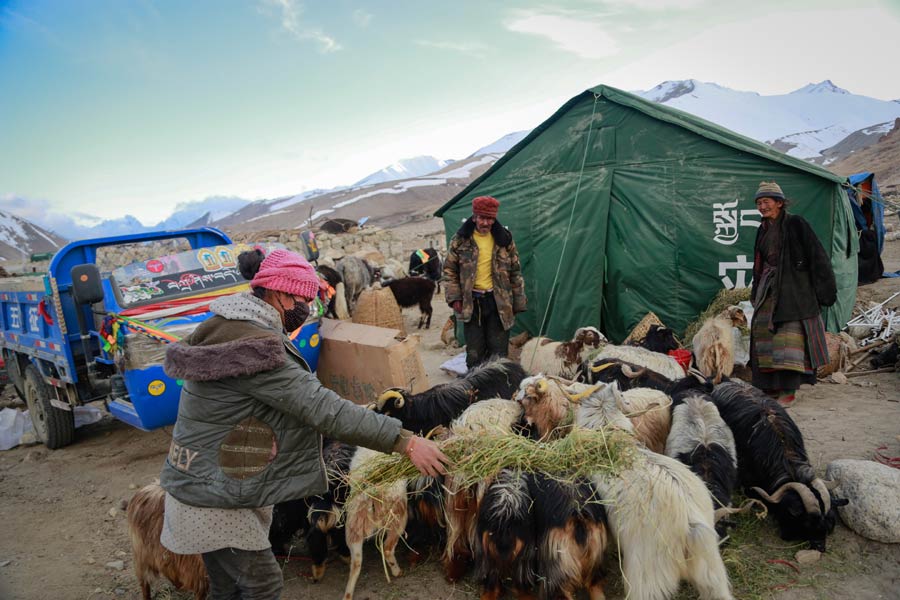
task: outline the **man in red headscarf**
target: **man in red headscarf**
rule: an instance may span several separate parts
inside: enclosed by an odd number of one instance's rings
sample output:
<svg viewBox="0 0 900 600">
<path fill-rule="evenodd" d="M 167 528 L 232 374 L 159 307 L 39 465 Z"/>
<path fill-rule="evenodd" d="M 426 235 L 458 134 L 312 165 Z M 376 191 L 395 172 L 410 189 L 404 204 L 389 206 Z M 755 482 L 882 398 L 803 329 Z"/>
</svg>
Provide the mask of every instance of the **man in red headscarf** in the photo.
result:
<svg viewBox="0 0 900 600">
<path fill-rule="evenodd" d="M 510 232 L 496 220 L 500 202 L 492 196 L 478 196 L 472 202 L 472 217 L 466 220 L 451 241 L 443 273 L 447 282 L 445 296 L 448 303 L 463 322 L 467 353 L 467 367 L 471 368 L 492 357 L 503 357 L 507 355 L 509 332 L 515 321 L 515 314 L 526 310 L 527 303 L 518 253 Z"/>
</svg>

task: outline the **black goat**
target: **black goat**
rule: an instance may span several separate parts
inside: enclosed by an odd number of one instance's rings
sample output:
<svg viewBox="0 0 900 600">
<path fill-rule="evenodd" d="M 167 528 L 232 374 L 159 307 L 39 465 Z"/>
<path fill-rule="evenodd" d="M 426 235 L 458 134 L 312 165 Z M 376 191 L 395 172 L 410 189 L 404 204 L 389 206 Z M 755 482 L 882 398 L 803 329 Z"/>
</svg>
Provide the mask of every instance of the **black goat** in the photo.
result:
<svg viewBox="0 0 900 600">
<path fill-rule="evenodd" d="M 669 351 L 680 348 L 671 329 L 658 325 L 651 325 L 644 339 L 637 345 L 645 348 L 649 350 L 663 354 L 668 354 Z"/>
<path fill-rule="evenodd" d="M 782 540 L 807 540 L 811 548 L 825 551 L 827 534 L 832 533 L 836 520 L 835 507 L 847 504 L 849 500 L 832 498 L 825 482 L 816 477 L 807 455 L 801 431 L 782 406 L 757 388 L 736 382 L 726 382 L 715 387 L 712 398 L 721 416 L 733 433 L 736 444 L 740 481 L 750 495 L 764 500 L 778 522 Z"/>
<path fill-rule="evenodd" d="M 589 363 L 583 363 L 579 368 L 576 377 L 576 381 L 592 384 L 618 382 L 620 390 L 624 391 L 630 389 L 642 387 L 656 389 L 665 393 L 670 396 L 676 396 L 687 391 L 695 391 L 701 393 L 710 393 L 713 389 L 713 385 L 710 380 L 693 375 L 688 375 L 680 379 L 673 381 L 650 369 L 615 359 L 599 359 Z"/>
<path fill-rule="evenodd" d="M 516 362 L 508 359 L 499 359 L 474 369 L 462 379 L 439 385 L 418 394 L 413 394 L 398 388 L 392 388 L 382 393 L 370 407 L 381 413 L 397 418 L 403 423 L 404 428 L 420 434 L 426 434 L 437 426 L 447 426 L 471 404 L 478 401 L 493 398 L 511 399 L 525 376 L 522 366 Z"/>
<path fill-rule="evenodd" d="M 322 278 L 337 292 L 337 285 L 343 281 L 341 275 L 334 269 L 325 265 L 319 265 L 315 268 Z M 330 299 L 324 315 L 333 318 L 338 318 L 335 309 L 336 296 L 333 295 Z"/>
<path fill-rule="evenodd" d="M 390 288 L 398 304 L 402 309 L 417 305 L 421 313 L 418 328 L 429 328 L 433 311 L 431 302 L 435 292 L 435 283 L 431 280 L 418 277 L 405 277 L 407 278 L 396 279 L 383 284 Z"/>
<path fill-rule="evenodd" d="M 897 342 L 893 342 L 885 349 L 878 352 L 872 357 L 871 362 L 872 367 L 876 369 L 897 365 L 900 358 L 900 349 Z"/>
<path fill-rule="evenodd" d="M 525 597 L 536 585 L 535 561 L 536 557 L 535 524 L 532 509 L 533 498 L 529 490 L 526 474 L 510 469 L 502 469 L 488 487 L 479 506 L 476 527 L 478 577 L 482 583 L 482 598 L 495 600 L 501 596 L 504 583 L 508 583 L 519 599 Z"/>
<path fill-rule="evenodd" d="M 590 598 L 603 598 L 603 571 L 601 566 L 609 538 L 606 512 L 600 495 L 589 481 L 584 479 L 571 483 L 559 481 L 543 474 L 536 473 L 527 477 L 530 495 L 533 499 L 533 508 L 538 550 L 537 570 L 540 575 L 540 597 L 545 600 L 576 597 L 578 589 L 588 589 Z"/>
<path fill-rule="evenodd" d="M 349 556 L 340 515 L 348 491 L 346 478 L 356 447 L 338 441 L 325 441 L 323 449 L 323 456 L 325 464 L 328 489 L 324 494 L 303 499 L 279 503 L 274 506 L 272 524 L 270 528 L 269 537 L 275 555 L 288 555 L 288 544 L 295 533 L 301 528 L 306 530 L 306 539 L 309 552 L 312 559 L 312 579 L 317 582 L 323 576 L 330 542 L 334 544 L 342 556 Z"/>
<path fill-rule="evenodd" d="M 419 277 L 424 277 L 432 281 L 436 284 L 438 293 L 440 290 L 440 283 L 442 276 L 442 262 L 436 248 L 428 248 L 414 251 L 410 256 L 409 267 L 408 272 L 410 276 Z M 423 254 L 425 257 L 423 261 Z"/>
</svg>

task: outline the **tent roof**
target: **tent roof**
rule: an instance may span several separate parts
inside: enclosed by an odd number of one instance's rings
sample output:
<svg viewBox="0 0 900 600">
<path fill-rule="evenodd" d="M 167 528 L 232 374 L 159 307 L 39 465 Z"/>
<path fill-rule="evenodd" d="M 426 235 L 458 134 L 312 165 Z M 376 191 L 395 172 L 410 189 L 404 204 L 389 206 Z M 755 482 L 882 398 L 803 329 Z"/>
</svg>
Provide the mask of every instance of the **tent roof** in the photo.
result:
<svg viewBox="0 0 900 600">
<path fill-rule="evenodd" d="M 466 196 L 486 179 L 536 138 L 576 104 L 593 95 L 636 110 L 658 120 L 681 127 L 701 136 L 741 151 L 810 173 L 838 184 L 846 183 L 846 178 L 838 176 L 826 169 L 800 159 L 786 155 L 762 143 L 701 118 L 678 109 L 644 99 L 639 96 L 605 85 L 601 85 L 585 91 L 571 99 L 506 153 L 489 169 L 436 211 L 435 216 L 440 216 L 455 203 Z"/>
</svg>

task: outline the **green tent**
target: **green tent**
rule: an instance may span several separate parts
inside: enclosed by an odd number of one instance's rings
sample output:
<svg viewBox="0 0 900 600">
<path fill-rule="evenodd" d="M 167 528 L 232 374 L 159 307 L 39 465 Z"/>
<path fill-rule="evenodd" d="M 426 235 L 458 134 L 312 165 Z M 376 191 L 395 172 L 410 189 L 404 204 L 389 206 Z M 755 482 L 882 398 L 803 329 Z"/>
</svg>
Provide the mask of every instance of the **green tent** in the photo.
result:
<svg viewBox="0 0 900 600">
<path fill-rule="evenodd" d="M 556 339 L 568 339 L 579 326 L 596 325 L 614 342 L 621 341 L 649 310 L 655 313 L 679 334 L 705 308 L 720 288 L 750 286 L 755 233 L 761 219 L 752 198 L 761 180 L 777 180 L 789 198 L 791 211 L 808 219 L 831 257 L 839 289 L 838 302 L 824 313 L 828 330 L 837 331 L 848 320 L 856 295 L 858 243 L 843 178 L 702 119 L 607 86 L 599 86 L 574 97 L 436 213 L 444 218 L 448 240 L 471 213 L 471 200 L 478 195 L 494 195 L 501 201 L 499 220 L 512 231 L 520 252 L 529 306 L 518 318 L 518 327 Z"/>
</svg>

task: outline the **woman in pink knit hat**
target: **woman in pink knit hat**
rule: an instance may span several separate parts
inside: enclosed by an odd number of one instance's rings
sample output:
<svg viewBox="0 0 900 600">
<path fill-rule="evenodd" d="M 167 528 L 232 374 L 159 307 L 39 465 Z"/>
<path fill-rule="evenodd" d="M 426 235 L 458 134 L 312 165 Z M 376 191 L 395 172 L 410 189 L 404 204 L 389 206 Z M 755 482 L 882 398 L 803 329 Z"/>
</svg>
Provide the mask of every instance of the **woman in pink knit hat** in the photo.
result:
<svg viewBox="0 0 900 600">
<path fill-rule="evenodd" d="M 434 443 L 402 429 L 400 421 L 347 401 L 321 385 L 285 334 L 302 326 L 320 286 L 316 271 L 302 256 L 279 248 L 266 256 L 259 250 L 243 253 L 237 258 L 242 275 L 250 281 L 252 292 L 220 298 L 209 305 L 213 315 L 181 342 L 169 347 L 164 367 L 168 375 L 184 383 L 169 453 L 160 478 L 166 493 L 162 545 L 176 554 L 201 554 L 210 579 L 210 598 L 279 598 L 283 585 L 282 573 L 268 542 L 274 504 L 324 493 L 327 488 L 322 451 L 323 437 L 381 451 L 406 453 L 423 475 L 435 476 L 443 472 L 447 460 Z"/>
</svg>

